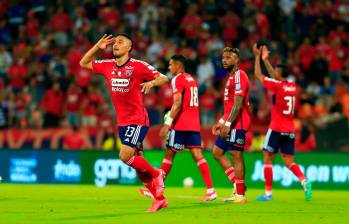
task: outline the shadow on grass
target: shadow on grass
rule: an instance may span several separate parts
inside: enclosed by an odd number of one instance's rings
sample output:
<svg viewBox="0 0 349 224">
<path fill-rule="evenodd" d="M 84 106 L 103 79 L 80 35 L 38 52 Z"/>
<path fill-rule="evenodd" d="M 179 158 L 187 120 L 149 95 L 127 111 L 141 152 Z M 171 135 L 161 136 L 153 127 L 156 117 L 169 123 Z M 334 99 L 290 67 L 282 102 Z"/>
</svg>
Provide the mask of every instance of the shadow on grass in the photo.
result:
<svg viewBox="0 0 349 224">
<path fill-rule="evenodd" d="M 49 220 L 65 221 L 80 220 L 96 219 L 107 218 L 114 218 L 126 216 L 147 214 L 149 214 L 142 211 L 140 212 L 129 212 L 116 214 L 116 213 L 109 214 L 91 215 L 76 216 L 60 218 L 52 219 Z M 189 205 L 169 207 L 165 209 L 159 211 L 159 212 L 164 213 L 176 211 L 176 210 L 189 209 L 197 207 L 216 207 L 226 205 L 223 203 L 219 203 L 221 204 L 215 203 L 194 203 L 190 205 Z"/>
</svg>

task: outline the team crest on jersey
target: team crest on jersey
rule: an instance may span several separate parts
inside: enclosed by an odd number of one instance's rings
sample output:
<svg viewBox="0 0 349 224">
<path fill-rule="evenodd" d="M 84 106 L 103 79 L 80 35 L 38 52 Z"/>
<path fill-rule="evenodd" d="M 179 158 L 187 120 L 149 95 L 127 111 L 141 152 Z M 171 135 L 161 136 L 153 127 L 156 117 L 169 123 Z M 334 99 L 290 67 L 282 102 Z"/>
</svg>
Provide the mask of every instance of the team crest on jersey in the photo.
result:
<svg viewBox="0 0 349 224">
<path fill-rule="evenodd" d="M 130 66 L 126 66 L 125 69 L 126 67 L 126 76 L 128 77 L 132 75 L 133 73 L 134 67 Z"/>
<path fill-rule="evenodd" d="M 235 90 L 237 91 L 241 90 L 241 86 L 240 83 L 237 83 L 235 86 Z"/>
<path fill-rule="evenodd" d="M 126 76 L 128 77 L 132 75 L 133 74 L 133 70 L 126 70 Z"/>
</svg>

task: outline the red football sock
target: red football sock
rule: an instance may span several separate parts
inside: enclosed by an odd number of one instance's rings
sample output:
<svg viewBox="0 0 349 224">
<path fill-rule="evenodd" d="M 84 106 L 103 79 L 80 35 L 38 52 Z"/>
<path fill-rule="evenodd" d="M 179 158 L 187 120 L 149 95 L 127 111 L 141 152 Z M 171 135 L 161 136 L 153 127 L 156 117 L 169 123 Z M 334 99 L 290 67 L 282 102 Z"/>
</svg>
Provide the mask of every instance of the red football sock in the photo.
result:
<svg viewBox="0 0 349 224">
<path fill-rule="evenodd" d="M 166 177 L 171 170 L 172 166 L 172 161 L 166 158 L 164 158 L 162 162 L 162 164 L 160 168 L 161 169 L 164 171 L 165 175 Z"/>
<path fill-rule="evenodd" d="M 141 156 L 133 156 L 130 160 L 125 163 L 132 167 L 136 170 L 138 170 L 142 171 L 147 174 L 148 174 L 153 178 L 157 177 L 159 175 L 159 171 L 157 170 L 153 167 Z"/>
<path fill-rule="evenodd" d="M 295 163 L 292 163 L 288 168 L 296 175 L 300 182 L 303 182 L 305 179 L 305 177 L 299 166 Z"/>
<path fill-rule="evenodd" d="M 235 171 L 233 167 L 228 168 L 226 171 L 225 169 L 225 173 L 228 178 L 231 182 L 233 184 L 235 184 Z"/>
<path fill-rule="evenodd" d="M 239 177 L 235 177 L 236 189 L 237 196 L 238 195 L 244 195 L 245 193 L 245 182 L 243 177 L 237 178 Z"/>
<path fill-rule="evenodd" d="M 264 174 L 265 186 L 265 190 L 268 191 L 272 191 L 273 174 L 272 164 L 264 164 Z"/>
<path fill-rule="evenodd" d="M 141 182 L 145 184 L 146 186 L 146 184 L 151 182 L 152 181 L 152 177 L 148 174 L 142 171 L 138 170 L 136 170 L 138 178 L 142 181 Z"/>
<path fill-rule="evenodd" d="M 208 189 L 214 188 L 213 187 L 212 181 L 208 164 L 204 157 L 202 158 L 197 161 L 197 165 L 199 169 L 206 186 L 207 190 Z"/>
</svg>

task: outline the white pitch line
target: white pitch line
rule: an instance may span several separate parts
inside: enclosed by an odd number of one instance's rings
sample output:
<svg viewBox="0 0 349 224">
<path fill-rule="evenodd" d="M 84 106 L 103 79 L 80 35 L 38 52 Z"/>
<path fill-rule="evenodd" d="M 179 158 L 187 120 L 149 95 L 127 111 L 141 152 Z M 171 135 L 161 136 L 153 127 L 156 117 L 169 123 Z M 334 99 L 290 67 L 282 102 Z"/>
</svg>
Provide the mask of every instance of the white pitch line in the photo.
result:
<svg viewBox="0 0 349 224">
<path fill-rule="evenodd" d="M 184 195 L 178 195 L 174 197 L 179 198 L 184 198 L 191 199 L 202 198 L 200 196 L 196 196 Z"/>
</svg>

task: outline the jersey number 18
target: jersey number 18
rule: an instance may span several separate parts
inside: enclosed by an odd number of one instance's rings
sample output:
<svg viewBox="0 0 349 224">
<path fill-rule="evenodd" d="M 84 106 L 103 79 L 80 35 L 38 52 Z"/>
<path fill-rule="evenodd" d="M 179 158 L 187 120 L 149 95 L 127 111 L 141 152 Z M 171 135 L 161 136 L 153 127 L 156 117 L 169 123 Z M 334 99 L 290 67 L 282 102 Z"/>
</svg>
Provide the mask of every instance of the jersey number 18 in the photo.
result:
<svg viewBox="0 0 349 224">
<path fill-rule="evenodd" d="M 190 87 L 191 96 L 190 97 L 190 106 L 193 107 L 193 106 L 198 107 L 199 102 L 198 101 L 198 88 L 196 87 L 192 87 L 194 86 Z"/>
</svg>

